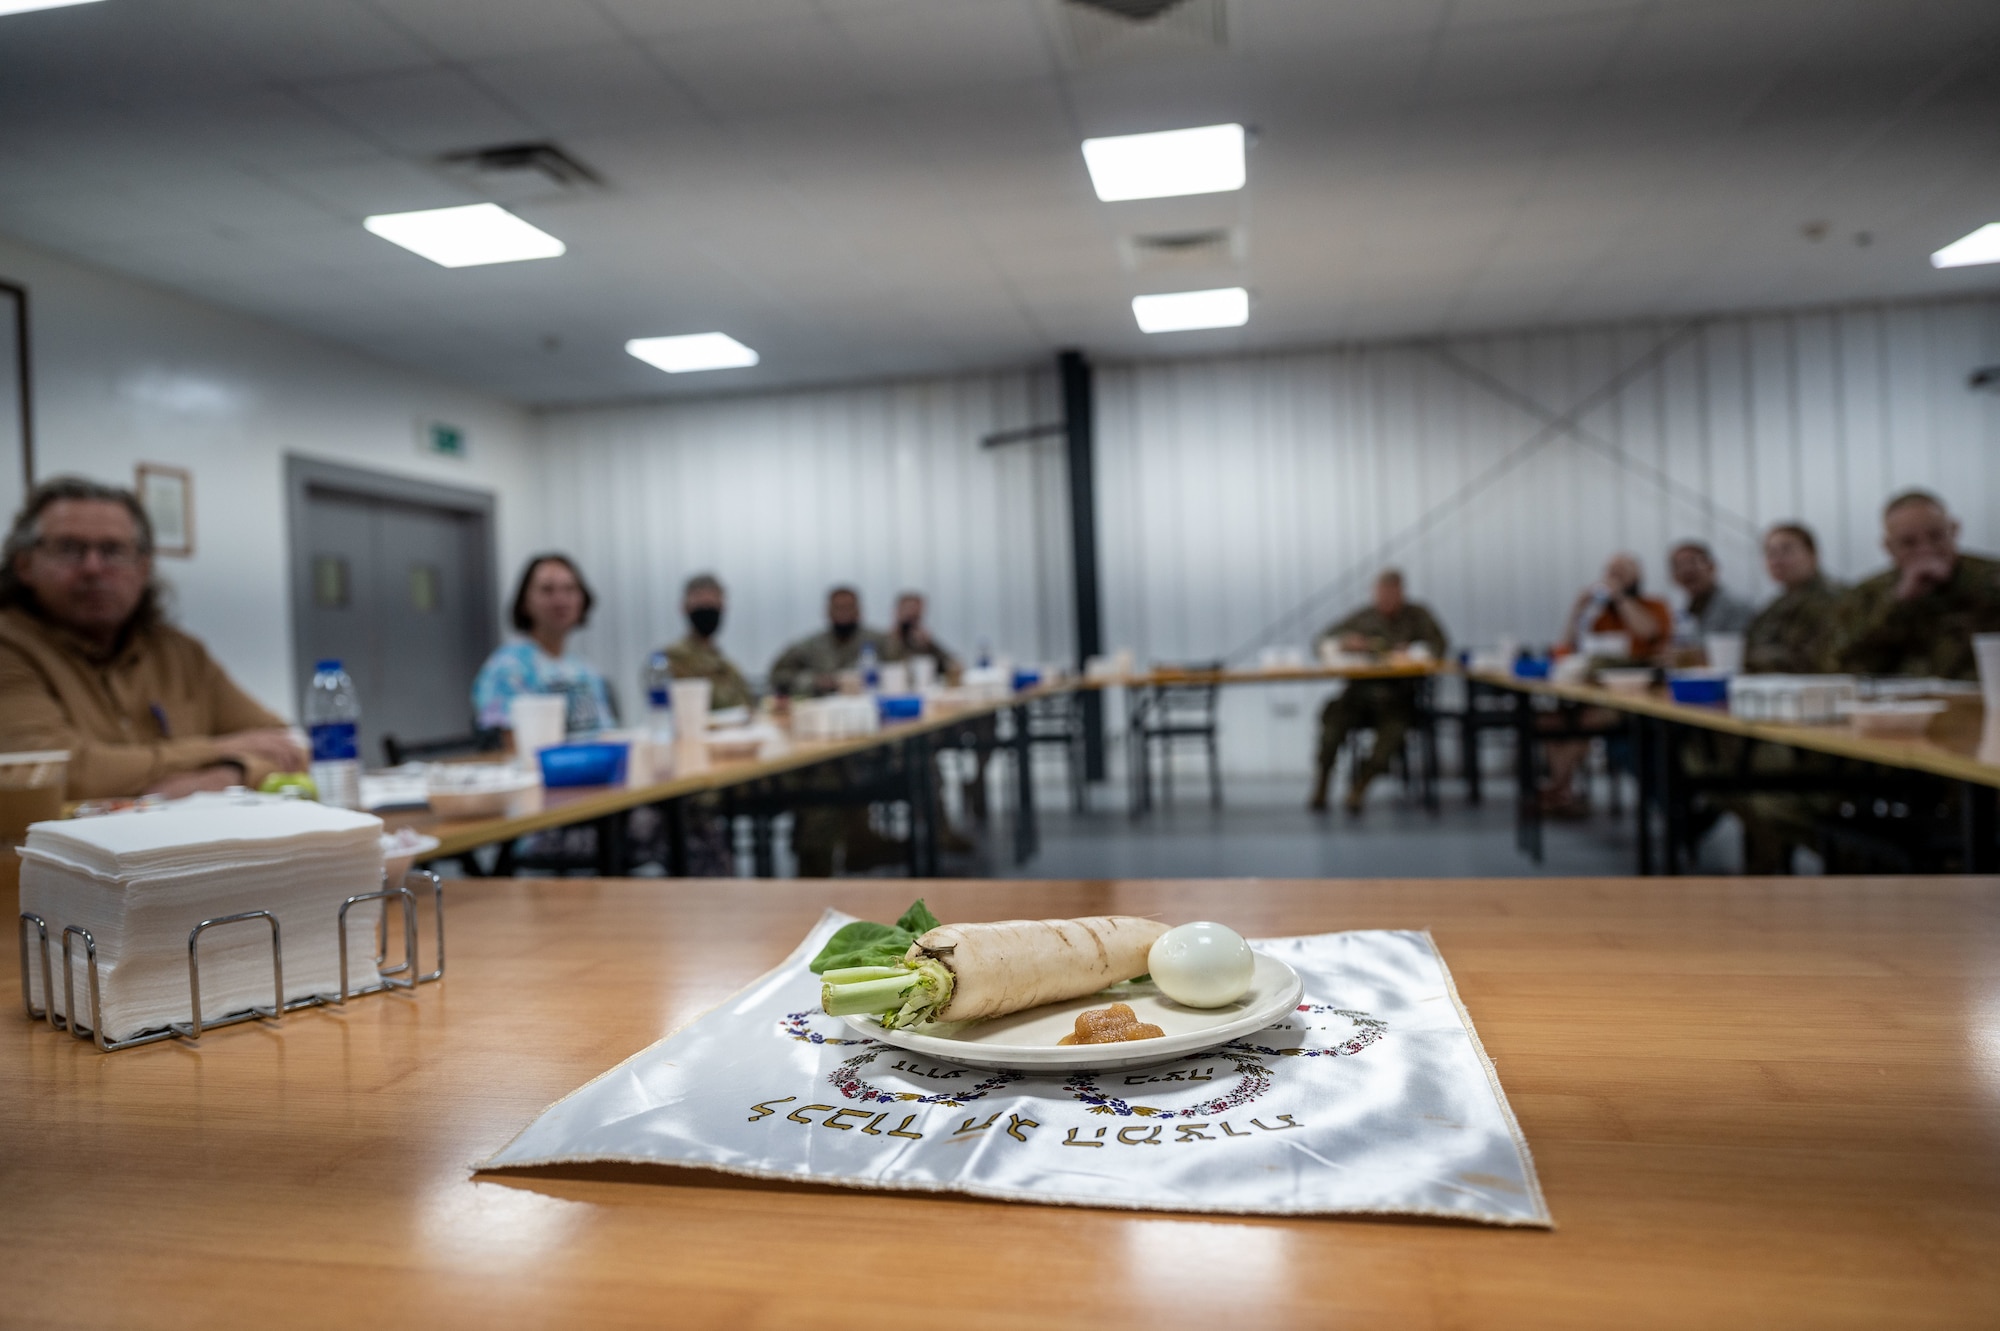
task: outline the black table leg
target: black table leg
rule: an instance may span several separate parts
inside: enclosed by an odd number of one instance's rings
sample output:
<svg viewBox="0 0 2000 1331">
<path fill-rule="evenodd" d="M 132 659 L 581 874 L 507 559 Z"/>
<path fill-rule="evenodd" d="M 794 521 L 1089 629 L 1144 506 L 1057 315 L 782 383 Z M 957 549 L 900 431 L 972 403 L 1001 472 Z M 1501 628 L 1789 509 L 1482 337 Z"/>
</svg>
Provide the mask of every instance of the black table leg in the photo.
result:
<svg viewBox="0 0 2000 1331">
<path fill-rule="evenodd" d="M 1966 872 L 1983 874 L 2000 872 L 2000 790 L 1978 783 L 1966 782 L 1961 784 L 1961 798 L 1964 845 L 1963 863 Z"/>
<path fill-rule="evenodd" d="M 1683 856 L 1690 819 L 1690 798 L 1681 749 L 1686 738 L 1678 725 L 1662 721 L 1658 744 L 1662 775 L 1661 792 L 1665 817 L 1662 850 L 1662 862 L 1665 875 L 1676 876 L 1683 872 Z"/>
<path fill-rule="evenodd" d="M 596 858 L 596 872 L 599 877 L 626 877 L 630 871 L 630 853 L 627 833 L 628 813 L 620 812 L 595 820 Z"/>
<path fill-rule="evenodd" d="M 656 807 L 660 816 L 665 850 L 665 871 L 671 877 L 686 877 L 688 873 L 686 800 L 677 798 L 660 802 Z"/>
<path fill-rule="evenodd" d="M 1639 786 L 1636 803 L 1635 820 L 1637 847 L 1637 874 L 1650 877 L 1654 872 L 1653 813 L 1659 797 L 1657 759 L 1658 740 L 1656 730 L 1658 723 L 1655 718 L 1641 716 L 1636 718 L 1635 759 Z"/>
<path fill-rule="evenodd" d="M 907 800 L 909 812 L 908 864 L 911 876 L 921 878 L 934 877 L 937 871 L 937 846 L 931 752 L 926 736 L 914 736 L 904 741 L 901 747 L 906 768 Z"/>
<path fill-rule="evenodd" d="M 1487 686 L 1475 679 L 1467 678 L 1464 710 L 1460 717 L 1459 732 L 1462 765 L 1467 791 L 1468 804 L 1480 806 L 1483 796 L 1479 759 L 1478 701 Z"/>
<path fill-rule="evenodd" d="M 1013 734 L 1012 741 L 1016 783 L 1015 849 L 1014 861 L 1018 866 L 1033 857 L 1038 852 L 1038 832 L 1034 795 L 1031 736 L 1027 707 L 1021 704 L 1012 709 Z"/>
<path fill-rule="evenodd" d="M 1527 694 L 1514 697 L 1516 732 L 1517 826 L 1517 847 L 1537 864 L 1543 861 L 1543 844 L 1540 794 L 1536 777 L 1537 740 L 1536 723 L 1537 715 Z"/>
<path fill-rule="evenodd" d="M 760 878 L 772 878 L 776 876 L 773 827 L 773 815 L 764 811 L 756 811 L 749 814 L 752 849 L 752 864 L 753 876 Z"/>
</svg>

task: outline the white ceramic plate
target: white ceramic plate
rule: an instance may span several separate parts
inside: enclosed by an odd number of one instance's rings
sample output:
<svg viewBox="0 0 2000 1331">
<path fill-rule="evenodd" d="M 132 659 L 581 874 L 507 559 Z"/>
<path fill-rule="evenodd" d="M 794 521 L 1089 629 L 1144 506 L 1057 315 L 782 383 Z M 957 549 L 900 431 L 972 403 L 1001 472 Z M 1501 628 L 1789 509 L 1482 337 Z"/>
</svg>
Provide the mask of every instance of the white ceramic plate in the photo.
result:
<svg viewBox="0 0 2000 1331">
<path fill-rule="evenodd" d="M 1110 1070 L 1145 1066 L 1212 1049 L 1275 1024 L 1299 1004 L 1304 987 L 1296 972 L 1283 962 L 1257 952 L 1251 990 L 1237 1002 L 1220 1009 L 1194 1009 L 1165 998 L 1150 982 L 1122 984 L 1095 994 L 1002 1017 L 957 1025 L 937 1025 L 918 1030 L 885 1030 L 873 1016 L 847 1016 L 846 1024 L 861 1034 L 925 1056 L 974 1067 L 1021 1071 Z M 1112 1002 L 1127 1002 L 1141 1022 L 1159 1025 L 1166 1034 L 1156 1039 L 1084 1046 L 1061 1046 L 1057 1041 L 1074 1031 L 1076 1015 L 1086 1010 L 1108 1006 Z"/>
</svg>

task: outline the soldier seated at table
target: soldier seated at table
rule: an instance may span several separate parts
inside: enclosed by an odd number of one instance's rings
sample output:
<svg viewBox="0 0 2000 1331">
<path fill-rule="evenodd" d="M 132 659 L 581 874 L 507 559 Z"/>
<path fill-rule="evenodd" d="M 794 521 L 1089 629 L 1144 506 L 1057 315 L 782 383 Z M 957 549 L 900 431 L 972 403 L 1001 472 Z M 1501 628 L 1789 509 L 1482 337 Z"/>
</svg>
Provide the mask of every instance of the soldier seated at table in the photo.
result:
<svg viewBox="0 0 2000 1331">
<path fill-rule="evenodd" d="M 1972 635 L 2000 631 L 2000 561 L 1961 552 L 1958 543 L 1960 526 L 1937 496 L 1922 490 L 1908 490 L 1892 498 L 1883 510 L 1884 546 L 1893 566 L 1849 589 L 1838 601 L 1828 663 L 1830 669 L 1857 674 L 1972 679 L 1977 677 Z"/>
<path fill-rule="evenodd" d="M 1814 673 L 1821 670 L 1832 641 L 1834 613 L 1842 588 L 1821 572 L 1814 533 L 1800 522 L 1783 522 L 1769 528 L 1762 542 L 1767 572 L 1781 593 L 1754 616 L 1745 630 L 1743 669 L 1749 673 Z M 1732 810 L 1744 825 L 1744 871 L 1759 875 L 1785 872 L 1796 848 L 1815 843 L 1814 822 L 1826 799 L 1779 792 L 1750 792 L 1703 796 L 1691 814 L 1691 839 L 1697 840 L 1715 814 Z M 1837 761 L 1826 755 L 1711 733 L 1688 737 L 1682 760 L 1693 777 L 1734 772 L 1791 780 L 1806 772 L 1834 770 Z"/>
<path fill-rule="evenodd" d="M 663 649 L 672 677 L 679 679 L 708 679 L 711 683 L 710 709 L 715 711 L 752 705 L 754 694 L 739 668 L 725 656 L 715 641 L 726 611 L 726 590 L 712 573 L 699 573 L 686 580 L 682 606 L 689 630 L 680 640 Z"/>
<path fill-rule="evenodd" d="M 907 662 L 919 657 L 928 657 L 935 663 L 938 681 L 944 682 L 954 681 L 962 668 L 961 660 L 934 637 L 925 621 L 926 599 L 922 592 L 911 590 L 899 593 L 896 601 L 895 624 L 888 637 L 884 660 Z"/>
<path fill-rule="evenodd" d="M 1365 759 L 1356 755 L 1343 805 L 1351 815 L 1362 812 L 1367 786 L 1387 769 L 1394 755 L 1400 751 L 1417 711 L 1418 682 L 1407 680 L 1355 680 L 1323 708 L 1315 783 L 1307 807 L 1314 812 L 1325 811 L 1333 768 L 1343 743 L 1356 729 L 1373 729 L 1373 742 Z M 1447 648 L 1446 634 L 1428 608 L 1406 598 L 1402 573 L 1393 569 L 1382 572 L 1375 582 L 1371 603 L 1324 630 L 1319 641 L 1332 640 L 1342 651 L 1385 656 L 1423 643 L 1434 660 L 1442 660 Z"/>
<path fill-rule="evenodd" d="M 781 698 L 819 696 L 839 692 L 842 674 L 858 669 L 864 647 L 873 647 L 879 661 L 887 658 L 890 640 L 886 635 L 863 626 L 859 594 L 850 586 L 836 586 L 827 597 L 828 628 L 788 645 L 770 668 L 771 690 Z M 872 830 L 866 806 L 826 807 L 808 805 L 797 809 L 793 819 L 792 840 L 800 877 L 825 877 L 833 873 L 837 854 L 845 870 L 853 871 L 901 862 L 908 854 L 905 846 Z M 838 764 L 824 764 L 786 777 L 782 784 L 796 793 L 823 798 L 838 797 L 847 783 Z"/>
<path fill-rule="evenodd" d="M 76 477 L 60 477 L 35 486 L 16 517 L 0 554 L 0 751 L 68 750 L 67 795 L 71 799 L 190 793 L 258 783 L 273 772 L 303 770 L 308 760 L 282 719 L 247 695 L 191 636 L 167 624 L 153 573 L 153 533 L 150 519 L 132 492 Z"/>
<path fill-rule="evenodd" d="M 1918 489 L 1893 496 L 1883 510 L 1883 543 L 1893 566 L 1841 594 L 1833 605 L 1820 668 L 1861 674 L 1969 679 L 1977 675 L 1971 635 L 2000 630 L 2000 562 L 1964 553 L 1958 549 L 1959 525 L 1936 496 Z M 1835 795 L 1815 792 L 1758 792 L 1747 797 L 1739 810 L 1745 825 L 1745 863 L 1749 872 L 1780 872 L 1789 867 L 1794 846 L 1818 843 L 1822 825 L 1842 802 Z M 1824 758 L 1797 754 L 1791 761 L 1797 769 L 1831 770 L 1840 764 Z M 1828 869 L 1849 867 L 1835 861 Z"/>
<path fill-rule="evenodd" d="M 859 594 L 852 587 L 838 586 L 830 590 L 827 600 L 827 628 L 790 644 L 770 666 L 770 688 L 781 697 L 806 697 L 830 694 L 839 691 L 842 673 L 858 668 L 864 648 L 873 648 L 878 660 L 888 659 L 889 637 L 863 625 Z"/>
<path fill-rule="evenodd" d="M 1816 540 L 1810 529 L 1796 521 L 1774 524 L 1764 536 L 1763 547 L 1767 573 L 1781 588 L 1780 594 L 1753 617 L 1745 629 L 1743 668 L 1748 673 L 1813 673 L 1820 670 L 1831 646 L 1834 614 L 1842 588 L 1823 574 L 1818 561 Z"/>
</svg>

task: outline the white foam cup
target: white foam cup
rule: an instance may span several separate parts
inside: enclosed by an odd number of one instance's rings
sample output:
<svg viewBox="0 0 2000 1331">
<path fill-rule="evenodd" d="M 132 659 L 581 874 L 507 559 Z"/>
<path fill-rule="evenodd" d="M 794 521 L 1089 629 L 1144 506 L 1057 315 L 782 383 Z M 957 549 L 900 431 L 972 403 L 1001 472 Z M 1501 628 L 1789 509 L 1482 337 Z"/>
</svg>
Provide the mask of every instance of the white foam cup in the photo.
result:
<svg viewBox="0 0 2000 1331">
<path fill-rule="evenodd" d="M 1709 633 L 1704 638 L 1705 653 L 1708 667 L 1722 674 L 1732 676 L 1741 673 L 1744 653 L 1744 636 L 1739 633 Z"/>
<path fill-rule="evenodd" d="M 672 680 L 670 684 L 670 702 L 677 739 L 687 742 L 699 742 L 705 737 L 712 694 L 712 681 L 700 678 Z"/>
<path fill-rule="evenodd" d="M 911 690 L 920 694 L 928 692 L 935 685 L 937 676 L 937 663 L 935 658 L 928 655 L 921 655 L 912 658 L 909 663 Z"/>
<path fill-rule="evenodd" d="M 883 663 L 878 670 L 878 692 L 887 695 L 902 695 L 911 692 L 910 664 L 905 662 Z M 926 660 L 930 658 L 915 658 Z"/>
<path fill-rule="evenodd" d="M 565 695 L 547 694 L 523 694 L 509 701 L 509 718 L 516 755 L 532 767 L 541 749 L 563 743 L 566 737 L 568 699 Z"/>
<path fill-rule="evenodd" d="M 1988 718 L 2000 716 L 2000 633 L 1974 634 L 1972 639 L 1979 681 Z"/>
</svg>

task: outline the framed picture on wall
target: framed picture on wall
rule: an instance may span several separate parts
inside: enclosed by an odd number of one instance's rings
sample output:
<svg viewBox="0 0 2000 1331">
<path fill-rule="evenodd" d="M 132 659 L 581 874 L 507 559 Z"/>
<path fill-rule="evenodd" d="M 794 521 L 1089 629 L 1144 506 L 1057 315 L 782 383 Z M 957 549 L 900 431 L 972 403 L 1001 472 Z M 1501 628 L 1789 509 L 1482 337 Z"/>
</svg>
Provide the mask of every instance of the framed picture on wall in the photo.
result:
<svg viewBox="0 0 2000 1331">
<path fill-rule="evenodd" d="M 141 462 L 137 468 L 136 492 L 153 524 L 156 554 L 177 557 L 190 557 L 194 552 L 194 524 L 191 474 L 185 469 Z"/>
</svg>

